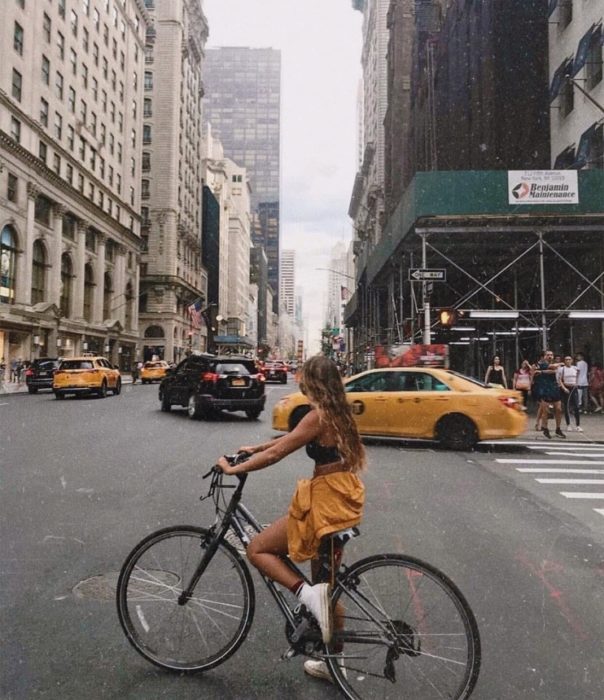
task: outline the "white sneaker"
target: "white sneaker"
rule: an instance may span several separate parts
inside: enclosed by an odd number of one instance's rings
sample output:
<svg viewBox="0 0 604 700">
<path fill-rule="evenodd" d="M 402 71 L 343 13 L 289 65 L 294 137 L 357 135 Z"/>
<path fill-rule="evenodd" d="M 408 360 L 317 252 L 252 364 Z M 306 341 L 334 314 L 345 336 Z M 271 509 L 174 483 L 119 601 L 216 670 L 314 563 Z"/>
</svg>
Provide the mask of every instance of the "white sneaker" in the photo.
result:
<svg viewBox="0 0 604 700">
<path fill-rule="evenodd" d="M 304 662 L 304 672 L 313 677 L 329 681 L 329 682 L 333 683 L 333 679 L 325 661 L 317 659 L 309 659 Z"/>
<path fill-rule="evenodd" d="M 566 431 L 569 432 L 576 431 L 574 430 L 576 429 L 569 425 L 566 426 Z"/>
<path fill-rule="evenodd" d="M 333 678 L 325 661 L 317 659 L 308 659 L 304 664 L 304 671 L 309 675 L 321 679 L 326 680 L 333 683 Z M 338 659 L 338 663 L 342 668 L 342 675 L 347 679 L 347 673 L 346 669 L 343 665 L 344 660 Z"/>
<path fill-rule="evenodd" d="M 575 430 L 578 432 L 584 432 L 582 427 L 578 426 L 577 426 Z"/>
<path fill-rule="evenodd" d="M 331 641 L 332 631 L 332 619 L 329 584 L 324 583 L 311 586 L 305 583 L 298 595 L 299 600 L 304 604 L 317 621 L 321 630 L 323 642 L 327 644 Z"/>
</svg>

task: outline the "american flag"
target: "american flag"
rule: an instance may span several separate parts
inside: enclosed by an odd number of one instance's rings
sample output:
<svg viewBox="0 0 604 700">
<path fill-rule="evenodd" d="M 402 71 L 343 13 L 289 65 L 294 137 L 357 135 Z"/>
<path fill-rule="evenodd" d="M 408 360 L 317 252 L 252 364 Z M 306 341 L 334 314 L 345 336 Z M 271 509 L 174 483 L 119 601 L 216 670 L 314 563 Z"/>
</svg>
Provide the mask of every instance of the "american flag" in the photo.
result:
<svg viewBox="0 0 604 700">
<path fill-rule="evenodd" d="M 202 304 L 200 300 L 197 300 L 189 306 L 188 310 L 191 320 L 191 326 L 196 329 L 201 329 L 202 311 Z"/>
</svg>

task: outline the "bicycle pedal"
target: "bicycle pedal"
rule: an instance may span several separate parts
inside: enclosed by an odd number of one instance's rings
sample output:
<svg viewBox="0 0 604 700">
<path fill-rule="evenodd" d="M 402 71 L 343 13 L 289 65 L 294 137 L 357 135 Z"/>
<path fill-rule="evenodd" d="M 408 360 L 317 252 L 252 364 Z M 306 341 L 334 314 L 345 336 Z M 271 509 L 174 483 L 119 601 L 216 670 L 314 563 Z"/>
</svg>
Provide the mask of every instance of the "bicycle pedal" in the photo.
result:
<svg viewBox="0 0 604 700">
<path fill-rule="evenodd" d="M 281 660 L 289 660 L 295 656 L 296 656 L 298 652 L 293 648 L 295 647 L 290 647 L 289 649 L 284 652 L 281 656 Z"/>
</svg>

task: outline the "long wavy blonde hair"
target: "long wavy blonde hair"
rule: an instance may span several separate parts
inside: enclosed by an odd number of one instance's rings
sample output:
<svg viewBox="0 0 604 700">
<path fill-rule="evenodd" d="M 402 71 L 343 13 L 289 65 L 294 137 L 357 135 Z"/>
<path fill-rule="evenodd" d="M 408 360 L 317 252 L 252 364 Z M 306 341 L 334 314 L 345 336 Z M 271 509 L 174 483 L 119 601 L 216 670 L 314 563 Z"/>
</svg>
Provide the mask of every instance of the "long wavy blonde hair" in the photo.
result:
<svg viewBox="0 0 604 700">
<path fill-rule="evenodd" d="M 337 447 L 343 461 L 353 473 L 363 470 L 366 464 L 365 453 L 350 406 L 347 401 L 342 380 L 336 364 L 328 358 L 322 355 L 315 355 L 302 365 L 299 385 L 301 390 L 309 399 L 317 411 L 321 422 L 326 428 L 334 433 Z"/>
</svg>

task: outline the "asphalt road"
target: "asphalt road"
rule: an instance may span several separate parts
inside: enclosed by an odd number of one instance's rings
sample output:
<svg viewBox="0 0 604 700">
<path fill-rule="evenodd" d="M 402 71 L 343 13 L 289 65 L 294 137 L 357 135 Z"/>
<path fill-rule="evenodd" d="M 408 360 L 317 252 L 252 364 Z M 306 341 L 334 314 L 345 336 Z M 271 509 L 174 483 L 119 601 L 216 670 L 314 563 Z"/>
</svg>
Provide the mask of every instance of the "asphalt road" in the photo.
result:
<svg viewBox="0 0 604 700">
<path fill-rule="evenodd" d="M 287 388 L 269 385 L 269 409 L 254 423 L 236 415 L 209 422 L 190 421 L 184 412 L 160 413 L 156 386 L 125 386 L 121 397 L 58 401 L 49 394 L 0 396 L 0 419 L 1 637 L 0 696 L 7 699 L 157 698 L 270 700 L 338 697 L 330 684 L 306 678 L 300 660 L 278 661 L 287 645 L 272 602 L 256 577 L 258 600 L 254 624 L 247 641 L 230 661 L 205 675 L 181 677 L 154 668 L 132 650 L 119 628 L 110 583 L 130 549 L 147 533 L 169 524 L 208 524 L 211 509 L 197 500 L 207 484 L 200 479 L 218 455 L 270 437 L 270 407 Z M 518 464 L 496 460 L 525 458 L 528 453 L 452 453 L 414 445 L 372 444 L 368 446 L 367 503 L 362 536 L 347 546 L 348 561 L 380 551 L 404 552 L 429 561 L 447 573 L 465 593 L 478 619 L 483 645 L 482 672 L 473 698 L 488 700 L 602 700 L 604 684 L 604 518 L 590 501 L 561 496 L 562 488 L 538 482 Z M 245 502 L 265 522 L 284 514 L 296 478 L 310 474 L 311 464 L 302 452 L 248 479 Z"/>
</svg>

